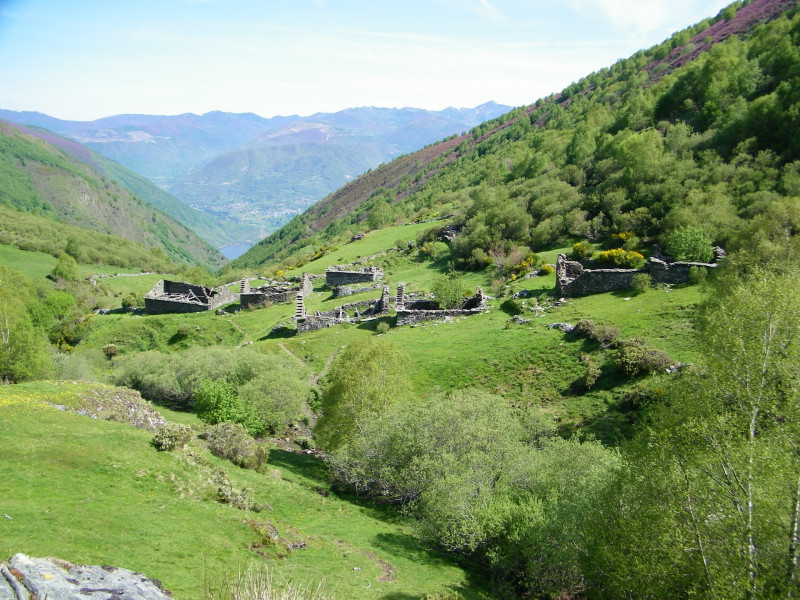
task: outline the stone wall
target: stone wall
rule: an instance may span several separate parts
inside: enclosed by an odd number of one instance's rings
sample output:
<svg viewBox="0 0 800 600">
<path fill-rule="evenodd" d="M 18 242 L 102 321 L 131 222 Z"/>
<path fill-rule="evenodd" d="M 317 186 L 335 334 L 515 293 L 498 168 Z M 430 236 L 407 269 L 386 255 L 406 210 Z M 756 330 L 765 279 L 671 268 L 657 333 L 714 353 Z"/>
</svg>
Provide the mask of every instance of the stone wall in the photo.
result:
<svg viewBox="0 0 800 600">
<path fill-rule="evenodd" d="M 444 319 L 442 318 L 449 317 L 469 316 L 483 312 L 486 307 L 486 298 L 480 285 L 476 290 L 475 296 L 466 300 L 459 308 L 451 309 L 441 309 L 437 302 L 425 299 L 417 300 L 405 300 L 404 286 L 401 286 L 397 296 L 402 302 L 397 305 L 397 326 L 411 324 L 423 321 Z"/>
<path fill-rule="evenodd" d="M 254 288 L 250 287 L 247 291 L 240 294 L 240 303 L 243 308 L 254 308 L 264 306 L 268 304 L 289 302 L 295 299 L 297 293 L 301 293 L 305 296 L 310 295 L 313 291 L 311 277 L 303 272 L 299 285 L 288 282 L 271 281 L 266 285 Z"/>
<path fill-rule="evenodd" d="M 330 287 L 349 285 L 367 282 L 375 282 L 383 278 L 383 271 L 377 267 L 365 267 L 358 270 L 343 270 L 342 268 L 332 267 L 326 270 L 326 284 Z"/>
<path fill-rule="evenodd" d="M 457 317 L 468 316 L 482 313 L 484 309 L 474 309 L 470 310 L 464 309 L 457 309 L 445 310 L 441 309 L 433 310 L 418 310 L 405 309 L 397 311 L 397 326 L 412 324 L 424 321 L 439 320 L 449 317 Z"/>
<path fill-rule="evenodd" d="M 689 275 L 691 267 L 696 266 L 711 269 L 716 268 L 716 263 L 705 263 L 683 262 L 668 263 L 651 257 L 642 269 L 588 269 L 576 261 L 567 260 L 565 254 L 559 254 L 556 266 L 556 293 L 562 297 L 575 297 L 630 288 L 634 276 L 638 273 L 648 273 L 651 277 L 652 283 L 679 284 L 689 282 Z"/>
<path fill-rule="evenodd" d="M 188 313 L 212 310 L 236 300 L 238 295 L 223 287 L 214 289 L 185 282 L 179 282 L 167 280 L 160 280 L 145 296 L 145 309 L 150 314 Z"/>
<path fill-rule="evenodd" d="M 332 294 L 334 298 L 344 297 L 358 293 L 380 289 L 380 284 L 376 284 L 374 285 L 365 286 L 351 285 L 338 285 L 332 288 Z"/>
</svg>

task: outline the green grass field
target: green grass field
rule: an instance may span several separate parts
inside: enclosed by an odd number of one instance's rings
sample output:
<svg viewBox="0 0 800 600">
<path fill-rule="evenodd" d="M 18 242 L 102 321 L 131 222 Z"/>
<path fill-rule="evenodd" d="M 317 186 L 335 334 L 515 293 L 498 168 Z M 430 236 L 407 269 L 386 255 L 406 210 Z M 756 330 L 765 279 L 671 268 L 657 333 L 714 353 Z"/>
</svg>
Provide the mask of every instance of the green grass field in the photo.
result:
<svg viewBox="0 0 800 600">
<path fill-rule="evenodd" d="M 74 563 L 120 565 L 159 579 L 178 598 L 202 598 L 204 580 L 232 574 L 252 563 L 265 563 L 285 577 L 306 581 L 324 581 L 337 598 L 414 598 L 455 586 L 469 598 L 483 597 L 466 572 L 442 556 L 430 553 L 417 544 L 410 525 L 393 512 L 374 508 L 332 493 L 323 464 L 314 457 L 273 450 L 266 474 L 243 470 L 202 452 L 213 468 L 224 468 L 235 485 L 252 487 L 256 500 L 272 507 L 259 513 L 242 511 L 196 495 L 204 475 L 174 453 L 158 452 L 150 443 L 153 434 L 123 424 L 100 421 L 55 409 L 45 404 L 75 405 L 77 395 L 91 390 L 87 384 L 43 382 L 0 387 L 0 511 L 13 518 L 3 520 L 0 550 L 7 556 L 20 551 L 35 556 L 60 556 Z M 304 549 L 288 550 L 282 543 L 264 547 L 252 524 L 272 522 L 283 540 L 305 545 Z"/>
</svg>

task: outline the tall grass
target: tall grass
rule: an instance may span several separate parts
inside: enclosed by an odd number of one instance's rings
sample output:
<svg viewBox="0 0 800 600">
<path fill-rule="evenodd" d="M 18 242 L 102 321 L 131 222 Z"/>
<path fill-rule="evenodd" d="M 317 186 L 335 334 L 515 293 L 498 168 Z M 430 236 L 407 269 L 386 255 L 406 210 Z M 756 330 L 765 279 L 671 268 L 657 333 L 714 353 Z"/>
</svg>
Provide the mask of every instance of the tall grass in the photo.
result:
<svg viewBox="0 0 800 600">
<path fill-rule="evenodd" d="M 324 581 L 317 584 L 292 582 L 277 575 L 266 566 L 251 565 L 244 571 L 240 570 L 235 578 L 229 577 L 216 584 L 206 581 L 205 600 L 333 600 L 334 596 L 326 591 Z"/>
</svg>

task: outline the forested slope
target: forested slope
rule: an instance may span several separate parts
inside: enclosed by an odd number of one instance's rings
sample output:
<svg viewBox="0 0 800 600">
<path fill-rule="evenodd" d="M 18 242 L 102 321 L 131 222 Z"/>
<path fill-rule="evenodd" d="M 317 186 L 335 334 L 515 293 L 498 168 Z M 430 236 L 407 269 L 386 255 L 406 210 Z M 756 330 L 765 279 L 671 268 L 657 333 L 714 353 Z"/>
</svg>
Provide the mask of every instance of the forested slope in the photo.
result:
<svg viewBox="0 0 800 600">
<path fill-rule="evenodd" d="M 378 169 L 336 192 L 240 257 L 237 264 L 248 265 L 285 258 L 302 249 L 323 246 L 360 229 L 454 211 L 465 230 L 452 248 L 463 264 L 478 263 L 483 255 L 506 253 L 516 244 L 537 250 L 577 239 L 603 241 L 614 233 L 632 231 L 640 239 L 656 240 L 677 228 L 696 225 L 718 244 L 730 245 L 751 222 L 778 211 L 798 193 L 800 148 L 796 138 L 800 56 L 797 45 L 800 26 L 793 1 L 761 0 L 744 5 L 733 4 L 717 16 L 678 33 L 665 42 L 590 75 L 557 94 L 475 128 L 469 136 L 452 139 Z M 391 177 L 402 164 L 406 177 Z M 381 218 L 364 219 L 377 210 Z"/>
<path fill-rule="evenodd" d="M 212 267 L 220 266 L 225 260 L 220 254 L 188 229 L 165 214 L 146 203 L 123 186 L 100 174 L 91 153 L 85 149 L 86 158 L 78 158 L 8 123 L 0 122 L 0 205 L 102 233 L 115 235 L 151 248 L 160 247 L 171 259 L 190 264 L 200 264 Z"/>
</svg>

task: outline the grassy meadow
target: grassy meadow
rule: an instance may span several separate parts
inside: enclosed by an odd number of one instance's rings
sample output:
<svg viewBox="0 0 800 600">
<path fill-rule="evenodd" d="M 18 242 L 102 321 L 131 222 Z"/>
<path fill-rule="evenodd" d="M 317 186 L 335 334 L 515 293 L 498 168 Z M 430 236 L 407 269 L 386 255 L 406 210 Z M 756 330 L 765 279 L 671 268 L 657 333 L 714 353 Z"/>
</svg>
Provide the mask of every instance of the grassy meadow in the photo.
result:
<svg viewBox="0 0 800 600">
<path fill-rule="evenodd" d="M 3 522 L 1 552 L 62 557 L 76 563 L 121 565 L 159 579 L 179 598 L 202 598 L 205 582 L 234 574 L 254 562 L 264 562 L 287 578 L 325 583 L 337 598 L 412 599 L 447 589 L 456 589 L 470 599 L 490 596 L 466 569 L 419 545 L 411 522 L 392 510 L 334 493 L 322 459 L 277 448 L 271 452 L 266 473 L 241 469 L 200 449 L 201 461 L 154 449 L 150 432 L 54 409 L 51 405 L 76 407 L 97 383 L 65 381 L 0 386 L 0 510 L 13 518 Z M 392 326 L 384 335 L 408 355 L 408 374 L 417 396 L 475 386 L 500 395 L 522 412 L 528 406 L 543 407 L 558 423 L 563 434 L 588 433 L 612 445 L 627 437 L 636 418 L 630 399 L 637 389 L 657 386 L 658 377 L 623 378 L 613 365 L 611 351 L 547 325 L 588 319 L 618 328 L 622 337 L 641 336 L 677 360 L 690 363 L 696 355 L 689 336 L 696 307 L 703 297 L 702 285 L 649 290 L 639 296 L 611 293 L 573 299 L 556 306 L 554 274 L 509 282 L 483 315 L 395 328 L 393 315 L 303 334 L 290 333 L 293 302 L 244 311 L 234 304 L 221 311 L 179 315 L 137 315 L 128 312 L 93 316 L 91 327 L 72 352 L 74 360 L 91 360 L 102 378 L 111 373 L 114 361 L 103 358 L 99 350 L 112 343 L 122 355 L 151 350 L 177 354 L 194 346 L 250 347 L 265 353 L 289 353 L 310 369 L 321 384 L 332 361 L 346 347 L 376 335 L 381 320 Z M 324 273 L 325 267 L 384 252 L 366 264 L 382 266 L 394 294 L 397 282 L 406 281 L 408 291 L 428 292 L 435 279 L 448 270 L 449 254 L 445 251 L 434 260 L 419 261 L 415 253 L 397 251 L 395 241 L 412 239 L 431 224 L 380 229 L 285 274 Z M 81 265 L 81 275 L 106 274 L 97 284 L 116 305 L 130 292 L 146 293 L 162 275 L 154 274 L 114 277 L 121 269 Z M 234 486 L 251 488 L 257 501 L 270 506 L 258 514 L 215 502 L 211 477 L 216 469 L 224 469 Z M 0 262 L 42 282 L 56 263 L 51 256 L 0 245 Z M 335 299 L 319 278 L 306 304 L 308 311 L 330 310 L 343 303 L 378 297 L 378 290 Z M 586 354 L 603 366 L 598 383 L 588 392 L 576 384 Z M 495 275 L 490 271 L 464 273 L 462 283 L 471 295 L 478 284 L 489 292 Z M 521 316 L 530 322 L 515 324 L 504 304 L 512 294 L 526 289 Z M 156 407 L 168 420 L 202 428 L 195 414 Z M 281 542 L 270 544 L 263 534 L 266 522 L 279 530 Z M 541 259 L 554 264 L 559 248 L 539 255 Z"/>
</svg>

